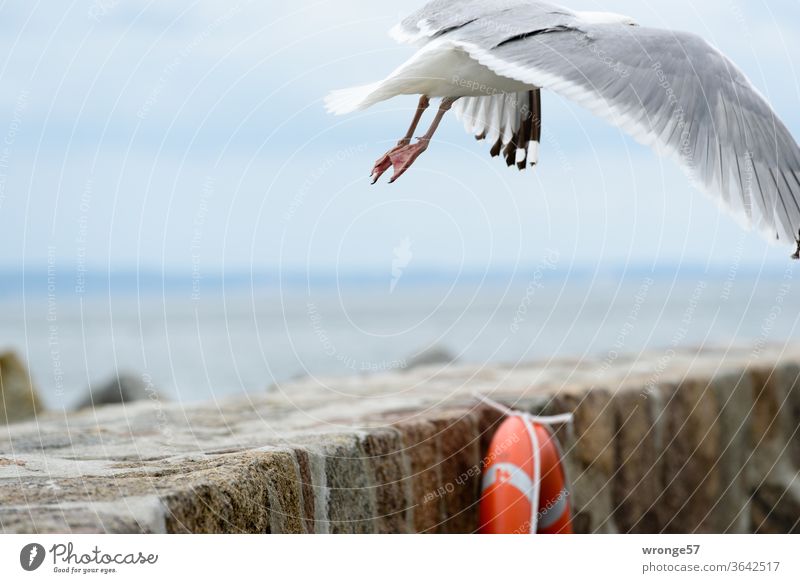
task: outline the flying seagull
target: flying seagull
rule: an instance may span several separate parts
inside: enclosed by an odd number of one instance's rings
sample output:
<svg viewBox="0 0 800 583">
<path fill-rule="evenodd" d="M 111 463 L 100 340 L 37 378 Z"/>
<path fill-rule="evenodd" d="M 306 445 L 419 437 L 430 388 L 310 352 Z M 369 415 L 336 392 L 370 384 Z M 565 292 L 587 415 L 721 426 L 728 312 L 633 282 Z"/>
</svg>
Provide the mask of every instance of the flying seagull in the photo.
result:
<svg viewBox="0 0 800 583">
<path fill-rule="evenodd" d="M 502 154 L 507 165 L 524 169 L 537 164 L 542 122 L 541 89 L 553 91 L 576 102 L 614 124 L 659 153 L 676 159 L 692 180 L 748 227 L 756 226 L 768 239 L 798 246 L 793 259 L 800 259 L 800 150 L 789 131 L 744 73 L 718 50 L 696 35 L 639 26 L 632 18 L 610 13 L 578 12 L 536 0 L 435 0 L 401 22 L 389 33 L 398 41 L 419 46 L 417 53 L 383 80 L 369 85 L 332 92 L 326 99 L 327 110 L 338 115 L 354 112 L 399 95 L 421 95 L 410 129 L 398 144 L 377 161 L 372 172 L 373 184 L 392 166 L 394 171 L 391 183 L 403 175 L 428 146 L 444 115 L 451 107 L 470 133 L 490 144 L 492 157 Z M 411 141 L 431 98 L 443 98 L 430 129 L 416 143 Z"/>
</svg>

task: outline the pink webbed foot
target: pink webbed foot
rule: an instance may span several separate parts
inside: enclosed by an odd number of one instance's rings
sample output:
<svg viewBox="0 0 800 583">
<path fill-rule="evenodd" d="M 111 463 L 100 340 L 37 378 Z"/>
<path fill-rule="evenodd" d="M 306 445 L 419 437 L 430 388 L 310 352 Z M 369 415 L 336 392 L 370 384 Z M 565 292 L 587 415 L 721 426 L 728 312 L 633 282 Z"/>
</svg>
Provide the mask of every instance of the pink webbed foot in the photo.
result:
<svg viewBox="0 0 800 583">
<path fill-rule="evenodd" d="M 422 140 L 414 144 L 410 144 L 394 150 L 389 155 L 394 170 L 394 174 L 389 183 L 393 183 L 403 175 L 423 152 L 427 150 L 428 144 L 427 140 Z"/>
<path fill-rule="evenodd" d="M 403 148 L 407 144 L 400 143 L 385 154 L 376 162 L 370 176 L 373 179 L 371 184 L 375 184 L 380 178 L 392 165 L 391 158 L 392 154 Z"/>
</svg>

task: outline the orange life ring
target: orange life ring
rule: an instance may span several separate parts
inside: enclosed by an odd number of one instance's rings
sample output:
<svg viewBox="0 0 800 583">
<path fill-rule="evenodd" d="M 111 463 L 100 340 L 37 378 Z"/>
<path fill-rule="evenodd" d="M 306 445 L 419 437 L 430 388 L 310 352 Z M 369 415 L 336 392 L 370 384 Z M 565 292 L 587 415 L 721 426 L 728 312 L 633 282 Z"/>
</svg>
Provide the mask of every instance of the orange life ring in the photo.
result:
<svg viewBox="0 0 800 583">
<path fill-rule="evenodd" d="M 514 415 L 505 420 L 493 438 L 487 458 L 487 466 L 483 474 L 480 508 L 480 534 L 569 534 L 573 533 L 568 485 L 557 440 L 549 428 L 525 416 Z M 538 493 L 537 505 L 532 504 Z M 536 474 L 540 477 L 537 485 Z"/>
</svg>

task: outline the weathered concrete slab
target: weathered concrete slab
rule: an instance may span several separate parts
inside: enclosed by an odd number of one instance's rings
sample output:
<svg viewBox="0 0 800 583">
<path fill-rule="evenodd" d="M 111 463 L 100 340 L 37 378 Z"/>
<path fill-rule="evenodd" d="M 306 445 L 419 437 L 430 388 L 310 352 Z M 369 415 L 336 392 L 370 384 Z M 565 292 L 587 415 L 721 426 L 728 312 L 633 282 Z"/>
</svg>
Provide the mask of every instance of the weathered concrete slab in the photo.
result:
<svg viewBox="0 0 800 583">
<path fill-rule="evenodd" d="M 74 413 L 41 413 L 36 420 L 0 427 L 0 531 L 33 533 L 102 532 L 322 533 L 329 532 L 471 532 L 476 529 L 480 478 L 489 441 L 502 415 L 475 400 L 475 391 L 522 410 L 539 413 L 574 412 L 574 425 L 559 429 L 572 488 L 575 525 L 579 532 L 790 532 L 800 524 L 800 438 L 797 430 L 800 407 L 800 348 L 763 350 L 755 358 L 749 351 L 670 352 L 604 362 L 563 360 L 541 365 L 475 367 L 459 364 L 340 379 L 302 380 L 278 386 L 269 394 L 188 407 L 153 400 Z"/>
</svg>

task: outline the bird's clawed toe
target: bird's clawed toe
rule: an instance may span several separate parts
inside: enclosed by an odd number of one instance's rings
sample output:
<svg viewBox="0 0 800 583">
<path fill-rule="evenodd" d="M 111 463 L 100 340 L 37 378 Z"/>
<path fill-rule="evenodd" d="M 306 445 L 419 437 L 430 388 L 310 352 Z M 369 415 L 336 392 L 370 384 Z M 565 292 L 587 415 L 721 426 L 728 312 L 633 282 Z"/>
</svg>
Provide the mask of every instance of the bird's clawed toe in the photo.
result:
<svg viewBox="0 0 800 583">
<path fill-rule="evenodd" d="M 388 169 L 392 164 L 388 153 L 376 162 L 373 169 L 371 173 L 372 184 L 375 184 L 379 179 Z"/>
<path fill-rule="evenodd" d="M 425 140 L 421 140 L 414 144 L 410 144 L 396 149 L 389 153 L 389 157 L 394 170 L 394 174 L 388 183 L 393 183 L 403 175 L 423 152 L 427 149 L 429 143 Z"/>
<path fill-rule="evenodd" d="M 386 171 L 393 165 L 392 158 L 394 154 L 409 144 L 402 141 L 400 143 L 385 154 L 376 162 L 371 173 L 372 184 L 375 184 Z"/>
<path fill-rule="evenodd" d="M 376 162 L 371 174 L 373 180 L 371 184 L 375 184 L 380 178 L 390 167 L 394 167 L 394 174 L 389 182 L 390 184 L 396 181 L 401 175 L 405 173 L 414 162 L 428 147 L 428 142 L 422 138 L 420 141 L 414 144 L 400 144 L 388 152 Z"/>
<path fill-rule="evenodd" d="M 395 166 L 395 175 L 392 179 L 392 182 L 397 179 L 397 167 L 394 161 L 396 156 L 402 156 L 403 150 L 409 146 L 409 141 L 405 140 L 400 140 L 400 142 L 393 148 L 380 157 L 373 168 L 370 177 L 372 177 L 372 184 L 375 184 L 386 171 L 393 166 Z"/>
</svg>

